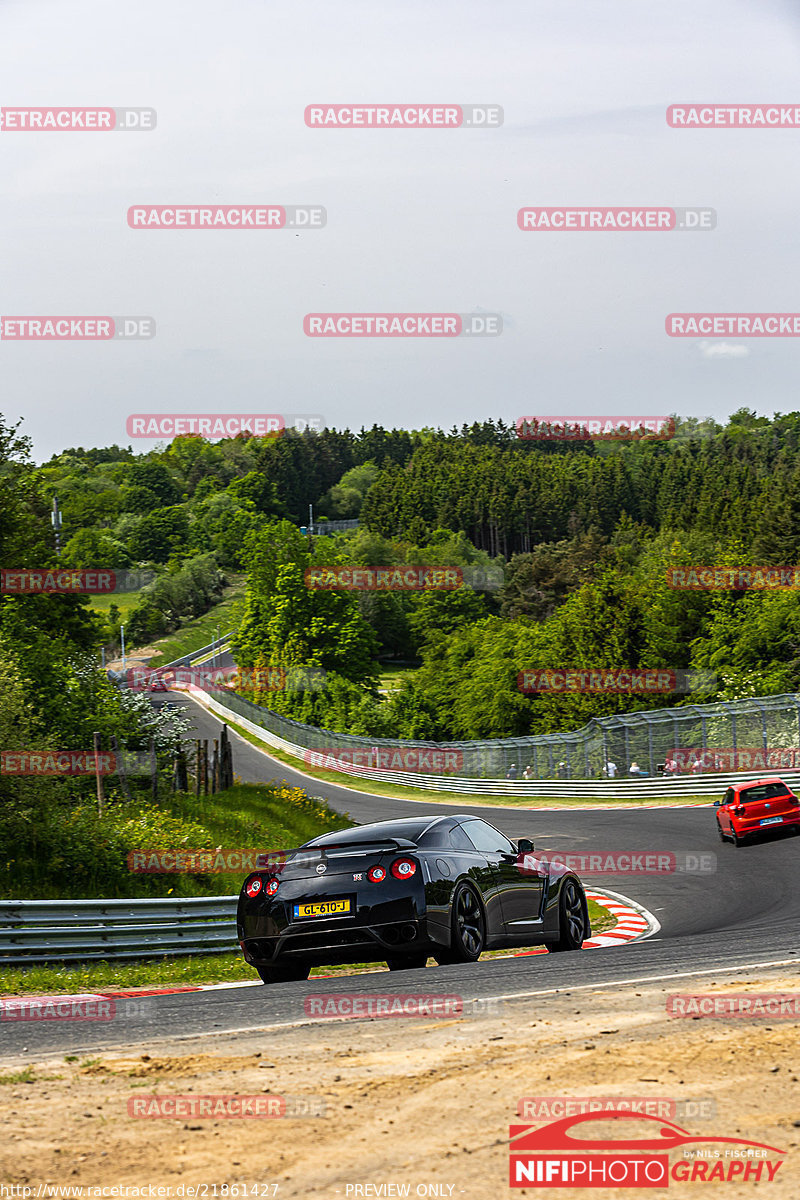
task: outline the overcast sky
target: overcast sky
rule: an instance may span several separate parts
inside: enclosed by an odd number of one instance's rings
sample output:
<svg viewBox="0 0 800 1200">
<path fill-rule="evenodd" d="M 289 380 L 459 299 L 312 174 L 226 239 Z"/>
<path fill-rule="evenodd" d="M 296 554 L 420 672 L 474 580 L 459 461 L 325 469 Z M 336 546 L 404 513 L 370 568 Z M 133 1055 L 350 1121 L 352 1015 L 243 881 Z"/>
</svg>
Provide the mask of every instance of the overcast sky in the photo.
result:
<svg viewBox="0 0 800 1200">
<path fill-rule="evenodd" d="M 158 328 L 153 341 L 86 343 L 0 342 L 0 410 L 12 421 L 23 415 L 39 461 L 67 447 L 128 444 L 125 420 L 131 412 L 320 412 L 333 427 L 443 425 L 518 415 L 664 414 L 723 417 L 744 404 L 764 413 L 796 410 L 798 338 L 709 341 L 667 338 L 663 322 L 670 311 L 800 311 L 797 215 L 800 192 L 800 130 L 676 130 L 666 126 L 666 106 L 681 102 L 800 102 L 798 4 L 633 0 L 416 2 L 139 0 L 131 5 L 99 0 L 2 0 L 0 7 L 0 105 L 5 106 L 151 106 L 159 116 L 154 133 L 0 133 L 2 315 L 150 315 Z M 713 206 L 719 222 L 713 233 L 522 233 L 515 216 L 523 205 Z M 484 339 L 311 339 L 302 332 L 306 312 L 501 312 L 503 335 Z M 131 230 L 125 218 L 130 204 L 323 204 L 329 221 L 322 231 Z M 310 129 L 303 124 L 306 104 L 380 102 L 499 103 L 506 117 L 500 129 Z"/>
</svg>

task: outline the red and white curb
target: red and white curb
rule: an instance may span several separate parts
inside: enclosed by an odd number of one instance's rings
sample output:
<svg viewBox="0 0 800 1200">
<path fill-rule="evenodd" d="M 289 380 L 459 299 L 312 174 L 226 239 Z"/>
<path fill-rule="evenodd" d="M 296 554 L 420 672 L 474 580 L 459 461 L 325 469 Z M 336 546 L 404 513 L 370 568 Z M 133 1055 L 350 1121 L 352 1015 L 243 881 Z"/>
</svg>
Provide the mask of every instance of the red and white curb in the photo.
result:
<svg viewBox="0 0 800 1200">
<path fill-rule="evenodd" d="M 586 897 L 611 912 L 616 919 L 615 927 L 586 941 L 581 949 L 588 950 L 620 945 L 650 937 L 660 930 L 660 924 L 655 916 L 642 906 L 629 898 L 611 891 L 586 890 Z M 260 979 L 202 985 L 188 985 L 164 988 L 147 988 L 69 995 L 63 994 L 9 997 L 0 1000 L 0 1022 L 5 1008 L 13 1014 L 21 1007 L 28 1007 L 31 1003 L 50 1006 L 81 1004 L 105 1001 L 136 1000 L 148 997 L 214 990 L 222 990 L 262 985 Z M 542 946 L 520 952 L 512 956 L 521 957 L 547 953 L 546 947 Z M 336 976 L 318 976 L 315 978 L 332 978 Z M 52 1015 L 58 1016 L 57 1009 Z"/>
<path fill-rule="evenodd" d="M 539 812 L 562 812 L 566 811 L 583 812 L 591 812 L 611 810 L 623 810 L 627 812 L 648 811 L 671 809 L 683 809 L 699 807 L 708 807 L 714 805 L 711 799 L 688 802 L 674 803 L 657 803 L 640 804 L 635 801 L 629 801 L 625 803 L 602 803 L 587 805 L 583 807 L 571 804 L 545 806 L 531 805 L 531 810 Z"/>
<path fill-rule="evenodd" d="M 618 893 L 605 890 L 601 891 L 593 889 L 585 891 L 587 898 L 610 912 L 617 919 L 614 927 L 585 941 L 581 949 L 586 950 L 616 946 L 650 937 L 660 930 L 661 926 L 656 917 L 646 909 L 629 898 Z M 547 952 L 545 947 L 539 947 L 518 953 L 515 957 L 527 956 Z"/>
<path fill-rule="evenodd" d="M 629 898 L 617 893 L 609 891 L 588 890 L 586 894 L 588 898 L 607 910 L 615 917 L 617 922 L 613 928 L 602 933 L 584 943 L 584 949 L 623 944 L 628 942 L 642 940 L 657 933 L 661 927 L 656 917 L 645 908 Z"/>
</svg>

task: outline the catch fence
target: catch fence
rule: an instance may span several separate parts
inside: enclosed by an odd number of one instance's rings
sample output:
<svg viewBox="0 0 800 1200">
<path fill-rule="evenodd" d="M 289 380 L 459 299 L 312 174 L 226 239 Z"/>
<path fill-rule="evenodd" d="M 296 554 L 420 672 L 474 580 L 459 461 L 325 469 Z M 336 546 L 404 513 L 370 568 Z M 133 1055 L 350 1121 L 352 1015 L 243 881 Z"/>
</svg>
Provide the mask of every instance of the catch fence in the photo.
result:
<svg viewBox="0 0 800 1200">
<path fill-rule="evenodd" d="M 753 772 L 795 772 L 800 770 L 800 694 L 790 694 L 648 710 L 593 719 L 577 731 L 508 738 L 440 743 L 436 742 L 358 737 L 309 726 L 281 715 L 225 689 L 208 686 L 206 691 L 219 707 L 262 729 L 316 766 L 326 766 L 315 757 L 321 754 L 352 774 L 382 776 L 399 772 L 399 781 L 410 772 L 418 777 L 431 774 L 431 786 L 441 787 L 442 777 L 472 781 L 599 780 L 614 778 L 619 782 L 662 777 L 665 763 L 675 762 L 675 780 Z M 610 774 L 607 764 L 614 763 L 617 772 Z"/>
</svg>

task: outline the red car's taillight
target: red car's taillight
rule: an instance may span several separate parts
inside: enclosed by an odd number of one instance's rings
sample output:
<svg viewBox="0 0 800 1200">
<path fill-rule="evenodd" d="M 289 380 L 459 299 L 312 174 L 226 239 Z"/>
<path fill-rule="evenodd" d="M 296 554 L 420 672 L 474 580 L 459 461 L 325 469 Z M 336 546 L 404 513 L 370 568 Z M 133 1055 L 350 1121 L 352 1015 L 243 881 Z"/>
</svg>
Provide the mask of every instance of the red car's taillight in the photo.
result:
<svg viewBox="0 0 800 1200">
<path fill-rule="evenodd" d="M 746 811 L 746 807 L 740 804 L 735 806 L 733 810 L 735 815 L 740 816 L 744 815 Z"/>
<path fill-rule="evenodd" d="M 248 897 L 253 898 L 261 892 L 263 884 L 261 877 L 255 877 L 250 879 L 245 886 L 245 891 Z"/>
<path fill-rule="evenodd" d="M 391 865 L 390 869 L 393 876 L 397 879 L 403 880 L 408 879 L 414 875 L 416 871 L 416 864 L 413 860 L 405 858 L 401 858 L 394 861 Z"/>
<path fill-rule="evenodd" d="M 272 876 L 268 881 L 265 888 L 266 894 L 273 897 L 276 893 L 280 885 L 280 880 L 276 877 Z"/>
<path fill-rule="evenodd" d="M 380 866 L 372 866 L 367 872 L 367 877 L 370 882 L 383 882 L 386 877 L 386 872 L 384 868 Z"/>
</svg>

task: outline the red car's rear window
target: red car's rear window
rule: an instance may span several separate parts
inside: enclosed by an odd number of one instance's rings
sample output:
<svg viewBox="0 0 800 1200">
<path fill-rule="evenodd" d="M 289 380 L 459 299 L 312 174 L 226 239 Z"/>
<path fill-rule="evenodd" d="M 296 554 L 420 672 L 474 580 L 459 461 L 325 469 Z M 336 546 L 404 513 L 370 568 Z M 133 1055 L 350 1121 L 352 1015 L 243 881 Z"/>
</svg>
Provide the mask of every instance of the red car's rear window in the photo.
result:
<svg viewBox="0 0 800 1200">
<path fill-rule="evenodd" d="M 746 804 L 752 802 L 758 802 L 768 800 L 774 798 L 786 796 L 791 794 L 784 784 L 772 783 L 740 790 L 738 800 L 740 804 Z"/>
</svg>

